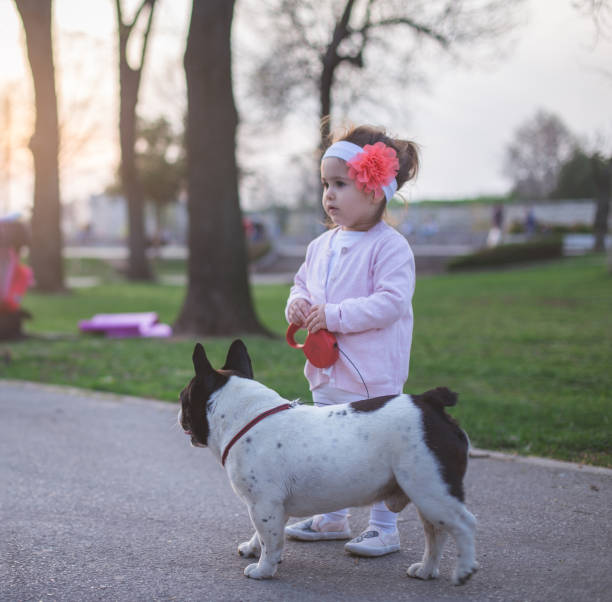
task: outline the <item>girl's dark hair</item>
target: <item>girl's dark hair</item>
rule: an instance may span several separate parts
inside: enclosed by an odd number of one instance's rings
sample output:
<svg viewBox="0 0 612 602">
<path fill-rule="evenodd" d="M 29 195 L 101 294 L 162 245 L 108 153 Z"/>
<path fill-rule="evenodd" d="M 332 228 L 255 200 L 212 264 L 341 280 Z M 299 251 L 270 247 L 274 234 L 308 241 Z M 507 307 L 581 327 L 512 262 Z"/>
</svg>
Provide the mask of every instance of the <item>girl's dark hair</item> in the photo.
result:
<svg viewBox="0 0 612 602">
<path fill-rule="evenodd" d="M 414 142 L 400 139 L 390 138 L 384 129 L 369 125 L 362 125 L 345 130 L 340 132 L 332 133 L 329 141 L 330 145 L 335 142 L 342 140 L 349 141 L 362 147 L 368 144 L 372 145 L 378 142 L 382 142 L 386 145 L 391 147 L 397 152 L 399 163 L 399 170 L 396 178 L 398 189 L 406 182 L 416 177 L 419 167 L 418 147 Z"/>
</svg>

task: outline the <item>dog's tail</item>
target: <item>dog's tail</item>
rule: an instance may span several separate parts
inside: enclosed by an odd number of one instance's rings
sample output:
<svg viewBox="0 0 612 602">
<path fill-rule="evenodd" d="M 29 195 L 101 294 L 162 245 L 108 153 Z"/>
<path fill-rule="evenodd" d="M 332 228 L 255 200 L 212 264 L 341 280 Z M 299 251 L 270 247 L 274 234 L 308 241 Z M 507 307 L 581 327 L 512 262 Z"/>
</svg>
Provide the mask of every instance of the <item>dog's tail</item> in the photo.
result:
<svg viewBox="0 0 612 602">
<path fill-rule="evenodd" d="M 459 428 L 459 424 L 453 417 L 446 413 L 445 408 L 456 405 L 458 401 L 458 394 L 445 387 L 437 387 L 437 388 L 429 390 L 420 395 L 412 396 L 421 403 L 424 403 L 431 408 L 443 419 L 453 425 Z"/>
<path fill-rule="evenodd" d="M 457 405 L 458 399 L 458 395 L 446 387 L 437 387 L 437 388 L 429 390 L 418 396 L 423 401 L 432 406 L 439 411 L 443 412 L 445 407 Z"/>
</svg>

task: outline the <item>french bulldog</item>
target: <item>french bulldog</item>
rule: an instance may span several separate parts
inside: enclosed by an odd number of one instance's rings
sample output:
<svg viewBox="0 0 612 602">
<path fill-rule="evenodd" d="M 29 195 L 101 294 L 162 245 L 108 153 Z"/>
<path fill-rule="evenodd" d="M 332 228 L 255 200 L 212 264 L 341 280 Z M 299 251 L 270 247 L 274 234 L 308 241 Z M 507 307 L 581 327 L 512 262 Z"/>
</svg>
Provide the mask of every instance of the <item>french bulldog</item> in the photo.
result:
<svg viewBox="0 0 612 602">
<path fill-rule="evenodd" d="M 463 479 L 467 466 L 469 439 L 443 408 L 456 404 L 457 395 L 443 386 L 418 395 L 385 396 L 334 406 L 318 407 L 287 401 L 274 391 L 253 379 L 252 363 L 244 343 L 237 339 L 230 346 L 224 366 L 217 371 L 212 367 L 201 344 L 196 344 L 192 357 L 195 375 L 180 394 L 179 424 L 196 447 L 208 447 L 224 466 L 233 490 L 246 504 L 255 532 L 251 539 L 238 546 L 239 555 L 260 558 L 245 568 L 244 575 L 256 579 L 270 578 L 277 572 L 284 543 L 284 526 L 289 516 L 306 516 L 384 500 L 391 511 L 399 512 L 412 500 L 423 525 L 426 542 L 423 559 L 408 568 L 408 575 L 420 579 L 438 578 L 441 553 L 448 532 L 455 540 L 458 554 L 452 580 L 457 585 L 464 584 L 477 569 L 474 540 L 476 520 L 464 505 Z"/>
</svg>

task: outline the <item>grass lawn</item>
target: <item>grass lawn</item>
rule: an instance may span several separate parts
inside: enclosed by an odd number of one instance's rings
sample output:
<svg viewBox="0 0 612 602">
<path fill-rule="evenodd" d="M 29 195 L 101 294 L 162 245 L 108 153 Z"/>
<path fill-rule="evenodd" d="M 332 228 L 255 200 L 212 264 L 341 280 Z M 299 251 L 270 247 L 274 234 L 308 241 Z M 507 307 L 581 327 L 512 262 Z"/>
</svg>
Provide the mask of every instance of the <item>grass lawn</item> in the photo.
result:
<svg viewBox="0 0 612 602">
<path fill-rule="evenodd" d="M 443 384 L 459 392 L 460 402 L 452 412 L 468 432 L 475 446 L 608 466 L 612 466 L 612 277 L 606 273 L 602 257 L 583 257 L 512 270 L 420 277 L 414 302 L 415 326 L 408 391 L 417 393 Z M 35 315 L 26 328 L 32 337 L 20 343 L 0 344 L 0 358 L 10 352 L 10 362 L 0 360 L 0 377 L 62 384 L 173 401 L 192 374 L 191 356 L 194 340 L 112 340 L 78 334 L 77 321 L 99 312 L 156 311 L 163 322 L 173 323 L 184 297 L 183 287 L 126 284 L 110 277 L 104 286 L 75 290 L 67 295 L 45 296 L 29 293 L 23 305 Z M 279 336 L 278 340 L 245 336 L 257 378 L 286 397 L 310 399 L 302 373 L 303 355 L 287 346 L 282 338 L 285 328 L 283 312 L 288 286 L 255 286 L 253 292 L 260 319 Z M 213 365 L 221 365 L 231 338 L 202 340 Z"/>
</svg>

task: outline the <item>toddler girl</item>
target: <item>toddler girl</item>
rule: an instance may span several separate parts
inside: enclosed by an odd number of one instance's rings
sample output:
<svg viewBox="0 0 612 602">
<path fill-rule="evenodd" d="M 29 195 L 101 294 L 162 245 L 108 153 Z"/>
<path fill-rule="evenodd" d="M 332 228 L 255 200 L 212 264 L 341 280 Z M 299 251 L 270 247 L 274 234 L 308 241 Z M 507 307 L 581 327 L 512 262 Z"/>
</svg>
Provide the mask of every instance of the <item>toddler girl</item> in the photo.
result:
<svg viewBox="0 0 612 602">
<path fill-rule="evenodd" d="M 316 406 L 346 403 L 370 397 L 400 394 L 408 374 L 413 324 L 412 299 L 415 282 L 414 257 L 406 239 L 383 221 L 386 205 L 399 187 L 415 176 L 418 168 L 417 148 L 412 142 L 390 138 L 383 130 L 368 126 L 361 126 L 351 130 L 328 147 L 322 158 L 323 207 L 333 227 L 310 243 L 305 260 L 295 277 L 286 308 L 288 322 L 307 328 L 310 333 L 326 328 L 336 336 L 341 353 L 339 358 L 330 368 L 320 369 L 306 361 L 305 371 Z M 399 550 L 399 536 L 396 524 L 397 515 L 388 510 L 383 501 L 372 505 L 368 528 L 345 545 L 346 551 L 363 556 L 378 556 Z M 310 518 L 286 527 L 287 536 L 303 540 L 351 539 L 347 509 Z"/>
</svg>

